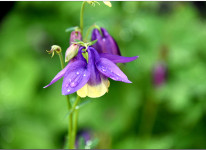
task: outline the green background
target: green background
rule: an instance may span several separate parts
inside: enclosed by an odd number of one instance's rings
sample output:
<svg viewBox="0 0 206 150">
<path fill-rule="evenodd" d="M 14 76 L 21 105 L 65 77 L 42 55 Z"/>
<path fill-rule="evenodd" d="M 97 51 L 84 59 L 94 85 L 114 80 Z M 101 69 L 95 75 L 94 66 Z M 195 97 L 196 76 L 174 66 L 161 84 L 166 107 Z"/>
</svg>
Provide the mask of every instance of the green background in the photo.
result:
<svg viewBox="0 0 206 150">
<path fill-rule="evenodd" d="M 84 19 L 84 30 L 94 23 L 105 28 L 116 40 L 123 56 L 139 56 L 139 59 L 124 65 L 120 65 L 121 69 L 133 83 L 129 84 L 110 80 L 109 92 L 100 98 L 92 99 L 80 109 L 78 129 L 89 131 L 93 139 L 98 139 L 99 143 L 95 148 L 154 148 L 158 149 L 177 148 L 206 148 L 206 77 L 206 22 L 203 13 L 191 2 L 112 2 L 112 9 L 100 2 L 94 7 L 86 4 Z M 1 19 L 0 27 L 0 148 L 39 149 L 51 149 L 64 147 L 67 130 L 67 106 L 65 97 L 61 95 L 61 89 L 62 79 L 46 89 L 43 89 L 61 69 L 57 54 L 53 58 L 45 52 L 54 44 L 62 46 L 63 54 L 69 45 L 70 33 L 64 31 L 68 28 L 79 25 L 79 15 L 81 2 L 15 2 L 14 7 Z M 167 65 L 168 69 L 167 79 L 164 85 L 155 88 L 152 81 L 152 71 L 155 65 L 162 61 Z M 161 58 L 163 48 L 167 53 L 163 61 Z M 81 101 L 86 101 L 90 98 L 86 98 Z"/>
</svg>

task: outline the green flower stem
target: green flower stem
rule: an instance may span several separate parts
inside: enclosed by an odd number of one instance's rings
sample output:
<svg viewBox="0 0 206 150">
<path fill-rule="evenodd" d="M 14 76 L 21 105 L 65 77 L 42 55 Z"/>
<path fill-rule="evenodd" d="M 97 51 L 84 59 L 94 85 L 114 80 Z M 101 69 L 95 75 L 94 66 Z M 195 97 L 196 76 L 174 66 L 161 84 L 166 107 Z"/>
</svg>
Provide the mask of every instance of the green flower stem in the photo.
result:
<svg viewBox="0 0 206 150">
<path fill-rule="evenodd" d="M 73 139 L 74 139 L 73 143 L 75 146 L 75 141 L 76 137 L 77 129 L 78 120 L 79 108 L 77 108 L 74 113 L 74 124 L 73 135 Z"/>
<path fill-rule="evenodd" d="M 61 65 L 61 67 L 63 70 L 65 66 L 64 63 L 62 52 L 60 52 L 58 53 Z"/>
<path fill-rule="evenodd" d="M 80 14 L 80 31 L 82 35 L 83 38 L 83 19 L 84 9 L 86 2 L 85 0 L 82 4 Z"/>
<path fill-rule="evenodd" d="M 152 134 L 152 133 L 156 119 L 159 105 L 159 103 L 156 98 L 155 93 L 151 92 L 153 93 L 149 94 L 153 96 L 149 97 L 148 98 L 145 104 L 145 106 L 143 112 L 142 118 L 140 126 L 140 134 L 142 138 L 146 142 L 142 143 L 143 148 L 148 148 L 146 147 L 147 145 L 150 141 Z"/>
<path fill-rule="evenodd" d="M 72 140 L 73 142 L 72 137 L 72 131 L 73 117 L 71 113 L 69 116 L 68 131 L 68 141 L 69 149 L 74 148 L 72 145 Z M 62 53 L 61 51 L 60 53 L 58 53 L 61 65 L 62 70 L 64 67 L 65 67 L 63 58 Z M 71 103 L 69 99 L 69 95 L 66 95 L 67 103 L 68 107 L 68 111 L 72 110 L 71 109 Z"/>
<path fill-rule="evenodd" d="M 77 106 L 80 100 L 80 98 L 81 97 L 77 96 L 76 102 L 74 106 L 74 118 L 73 131 L 73 145 L 75 145 L 75 142 L 77 130 L 78 118 L 79 110 L 78 106 Z"/>
</svg>

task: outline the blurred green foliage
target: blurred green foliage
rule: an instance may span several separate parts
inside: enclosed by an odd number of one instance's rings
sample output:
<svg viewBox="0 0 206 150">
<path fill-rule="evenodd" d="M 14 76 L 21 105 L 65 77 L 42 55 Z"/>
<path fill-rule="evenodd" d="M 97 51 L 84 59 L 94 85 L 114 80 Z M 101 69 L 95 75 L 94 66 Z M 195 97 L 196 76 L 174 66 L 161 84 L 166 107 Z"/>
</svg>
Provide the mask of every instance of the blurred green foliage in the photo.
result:
<svg viewBox="0 0 206 150">
<path fill-rule="evenodd" d="M 206 138 L 206 81 L 205 77 L 206 71 L 206 22 L 192 2 L 112 2 L 113 7 L 109 8 L 102 3 L 93 7 L 86 4 L 84 19 L 85 30 L 94 23 L 107 29 L 112 36 L 117 40 L 123 56 L 131 56 L 140 55 L 139 59 L 125 65 L 119 65 L 133 83 L 129 84 L 111 81 L 109 92 L 100 98 L 90 100 L 91 102 L 81 107 L 78 128 L 89 130 L 94 138 L 100 139 L 97 148 L 191 148 L 206 148 Z M 39 148 L 44 149 L 64 148 L 67 131 L 67 107 L 65 97 L 61 95 L 61 80 L 46 89 L 42 89 L 60 70 L 60 64 L 57 56 L 51 59 L 45 50 L 49 50 L 51 45 L 57 44 L 61 46 L 64 53 L 69 44 L 69 33 L 65 29 L 79 25 L 79 14 L 81 2 L 16 2 L 14 6 L 2 20 L 0 26 L 0 110 L 0 148 L 35 149 Z M 161 56 L 162 49 L 167 49 L 167 56 L 164 60 L 168 68 L 168 74 L 166 83 L 160 87 L 154 87 L 152 80 L 152 71 L 156 63 L 162 61 Z M 84 98 L 83 102 L 89 98 Z"/>
</svg>

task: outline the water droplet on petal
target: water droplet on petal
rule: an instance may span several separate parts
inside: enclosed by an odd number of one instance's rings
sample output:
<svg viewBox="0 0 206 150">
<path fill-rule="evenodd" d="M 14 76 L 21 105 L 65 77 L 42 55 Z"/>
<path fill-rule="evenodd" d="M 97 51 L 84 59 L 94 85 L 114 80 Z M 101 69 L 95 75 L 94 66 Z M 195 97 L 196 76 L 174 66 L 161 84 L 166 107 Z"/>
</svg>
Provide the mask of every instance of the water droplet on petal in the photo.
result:
<svg viewBox="0 0 206 150">
<path fill-rule="evenodd" d="M 85 77 L 86 75 L 87 74 L 82 75 Z"/>
<path fill-rule="evenodd" d="M 120 78 L 113 76 L 112 79 L 114 80 L 118 80 Z"/>
<path fill-rule="evenodd" d="M 70 85 L 72 88 L 76 86 L 77 84 L 77 82 L 71 82 Z"/>
<path fill-rule="evenodd" d="M 76 72 L 77 76 L 79 73 L 80 72 Z"/>
<path fill-rule="evenodd" d="M 67 92 L 70 92 L 70 89 L 68 89 Z"/>
<path fill-rule="evenodd" d="M 102 66 L 101 69 L 103 72 L 106 72 L 106 70 L 104 66 Z"/>
</svg>

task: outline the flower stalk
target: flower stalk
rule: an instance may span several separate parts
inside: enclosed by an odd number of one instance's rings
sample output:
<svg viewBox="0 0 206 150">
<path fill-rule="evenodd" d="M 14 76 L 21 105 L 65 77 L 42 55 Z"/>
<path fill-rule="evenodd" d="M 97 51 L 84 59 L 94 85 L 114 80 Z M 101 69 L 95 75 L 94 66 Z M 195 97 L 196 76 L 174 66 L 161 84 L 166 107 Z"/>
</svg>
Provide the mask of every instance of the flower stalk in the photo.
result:
<svg viewBox="0 0 206 150">
<path fill-rule="evenodd" d="M 84 9 L 86 2 L 85 0 L 82 4 L 80 14 L 80 31 L 82 35 L 83 38 L 83 19 Z"/>
<path fill-rule="evenodd" d="M 79 110 L 78 106 L 77 106 L 80 100 L 80 96 L 79 98 L 78 94 L 74 104 L 72 108 L 73 111 L 70 113 L 74 113 L 74 117 L 73 128 L 72 137 L 73 141 L 72 139 L 72 145 L 75 146 L 76 135 L 77 131 L 78 117 Z"/>
<path fill-rule="evenodd" d="M 71 114 L 69 114 L 69 118 L 68 129 L 68 141 L 69 149 L 73 149 L 74 147 L 74 145 L 72 143 L 72 137 L 73 139 L 72 135 L 72 131 L 73 119 L 73 115 Z M 60 52 L 58 53 L 61 65 L 62 70 L 64 67 L 65 67 L 63 58 L 62 53 L 63 52 Z M 69 95 L 66 95 L 67 103 L 68 107 L 68 111 L 69 111 L 73 108 L 71 108 L 71 103 L 69 97 Z"/>
</svg>

